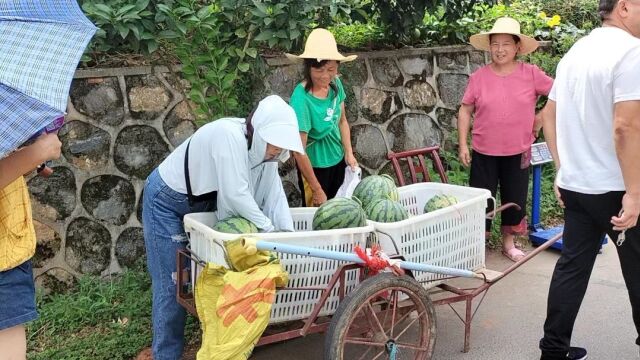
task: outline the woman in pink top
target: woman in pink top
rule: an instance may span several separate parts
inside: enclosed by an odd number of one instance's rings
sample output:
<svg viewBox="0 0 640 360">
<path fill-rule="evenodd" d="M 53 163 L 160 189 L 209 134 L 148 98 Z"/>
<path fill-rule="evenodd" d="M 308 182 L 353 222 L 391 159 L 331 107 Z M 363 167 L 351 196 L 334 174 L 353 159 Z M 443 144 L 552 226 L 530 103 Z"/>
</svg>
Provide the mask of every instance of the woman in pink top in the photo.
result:
<svg viewBox="0 0 640 360">
<path fill-rule="evenodd" d="M 535 65 L 524 63 L 516 60 L 516 56 L 531 53 L 538 47 L 538 42 L 533 38 L 520 34 L 520 25 L 515 19 L 504 17 L 497 20 L 491 31 L 471 36 L 470 42 L 476 49 L 490 51 L 492 62 L 471 74 L 462 102 L 458 117 L 459 143 L 459 157 L 464 166 L 471 166 L 470 175 L 470 186 L 489 189 L 495 197 L 499 185 L 501 203 L 515 202 L 522 210 L 509 209 L 502 213 L 501 229 L 503 245 L 503 254 L 513 261 L 520 260 L 525 254 L 514 245 L 515 235 L 527 235 L 526 209 L 529 175 L 530 147 L 541 127 L 541 121 L 536 117 L 535 108 L 538 97 L 549 93 L 553 80 Z M 471 128 L 473 153 L 468 146 L 468 137 Z M 487 235 L 492 225 L 488 219 L 486 226 Z M 471 125 L 472 113 L 474 117 L 472 130 Z"/>
</svg>

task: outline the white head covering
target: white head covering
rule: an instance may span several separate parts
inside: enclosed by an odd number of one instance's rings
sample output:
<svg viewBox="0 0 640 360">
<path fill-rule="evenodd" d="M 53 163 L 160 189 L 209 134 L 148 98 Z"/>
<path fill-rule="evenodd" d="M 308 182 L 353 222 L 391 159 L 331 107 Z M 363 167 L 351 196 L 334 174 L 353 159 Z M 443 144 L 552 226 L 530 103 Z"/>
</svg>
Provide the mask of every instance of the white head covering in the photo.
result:
<svg viewBox="0 0 640 360">
<path fill-rule="evenodd" d="M 289 156 L 288 151 L 294 151 L 300 153 L 304 153 L 304 149 L 301 141 L 296 114 L 292 107 L 286 103 L 283 99 L 276 95 L 270 95 L 259 102 L 259 104 L 251 119 L 251 123 L 254 129 L 251 147 L 249 151 L 249 160 L 252 168 L 263 162 L 265 157 L 267 144 L 271 144 L 283 149 L 277 160 L 286 161 Z"/>
</svg>

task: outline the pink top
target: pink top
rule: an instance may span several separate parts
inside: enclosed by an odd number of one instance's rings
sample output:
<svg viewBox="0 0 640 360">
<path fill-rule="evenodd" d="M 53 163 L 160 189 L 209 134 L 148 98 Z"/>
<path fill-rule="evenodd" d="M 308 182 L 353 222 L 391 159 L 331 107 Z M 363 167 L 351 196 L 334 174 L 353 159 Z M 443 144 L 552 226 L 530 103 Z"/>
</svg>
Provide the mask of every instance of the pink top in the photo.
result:
<svg viewBox="0 0 640 360">
<path fill-rule="evenodd" d="M 519 62 L 517 67 L 511 74 L 504 76 L 497 75 L 488 64 L 472 73 L 461 103 L 475 106 L 475 117 L 472 130 L 472 146 L 474 150 L 486 155 L 505 156 L 520 154 L 529 149 L 534 139 L 532 132 L 535 115 L 535 106 L 539 95 L 548 95 L 554 80 L 536 66 Z"/>
</svg>

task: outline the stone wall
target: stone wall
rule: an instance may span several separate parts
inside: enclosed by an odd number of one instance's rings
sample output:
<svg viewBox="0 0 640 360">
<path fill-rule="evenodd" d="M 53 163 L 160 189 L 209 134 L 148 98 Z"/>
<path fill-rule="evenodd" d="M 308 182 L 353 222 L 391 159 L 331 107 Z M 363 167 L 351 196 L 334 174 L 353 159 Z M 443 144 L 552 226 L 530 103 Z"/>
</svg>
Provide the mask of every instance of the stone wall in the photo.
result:
<svg viewBox="0 0 640 360">
<path fill-rule="evenodd" d="M 65 288 L 81 274 L 104 275 L 130 266 L 144 255 L 144 245 L 141 222 L 141 198 L 145 178 L 174 148 L 196 130 L 189 102 L 184 101 L 184 91 L 189 85 L 174 73 L 163 67 L 154 69 L 143 67 L 127 69 L 79 70 L 72 84 L 66 124 L 58 134 L 63 144 L 61 159 L 54 162 L 54 173 L 48 178 L 33 175 L 27 180 L 31 191 L 38 243 L 34 264 L 38 284 L 48 289 Z"/>
<path fill-rule="evenodd" d="M 183 95 L 189 85 L 176 74 L 176 69 L 141 67 L 119 69 L 79 70 L 72 85 L 67 122 L 60 132 L 63 148 L 63 158 L 54 162 L 54 174 L 47 179 L 32 175 L 27 181 L 31 190 L 35 221 L 38 234 L 38 247 L 34 262 L 38 283 L 50 289 L 65 288 L 81 274 L 105 275 L 131 265 L 145 254 L 141 223 L 141 197 L 145 178 L 170 151 L 195 131 L 193 108 Z M 348 98 L 347 116 L 352 128 L 352 141 L 356 155 L 366 173 L 391 173 L 390 165 L 384 156 L 389 152 L 444 143 L 455 126 L 455 113 L 470 72 L 485 63 L 485 55 L 465 46 L 365 53 L 359 54 L 358 60 L 340 65 Z M 256 88 L 256 99 L 273 92 L 287 99 L 301 77 L 301 66 L 287 64 L 282 58 L 268 58 L 270 73 Z M 280 168 L 291 206 L 300 206 L 301 198 L 294 164 L 289 162 Z"/>
</svg>

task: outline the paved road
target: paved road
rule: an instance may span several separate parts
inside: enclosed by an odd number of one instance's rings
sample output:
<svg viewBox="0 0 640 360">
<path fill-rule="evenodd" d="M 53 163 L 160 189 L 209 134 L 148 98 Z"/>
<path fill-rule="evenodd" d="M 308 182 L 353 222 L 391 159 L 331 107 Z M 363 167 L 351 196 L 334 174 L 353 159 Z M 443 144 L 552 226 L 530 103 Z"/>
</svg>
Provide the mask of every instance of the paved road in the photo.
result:
<svg viewBox="0 0 640 360">
<path fill-rule="evenodd" d="M 539 359 L 537 344 L 542 332 L 542 325 L 545 317 L 547 292 L 551 274 L 558 256 L 557 251 L 551 250 L 540 254 L 515 272 L 506 277 L 492 287 L 476 315 L 472 328 L 471 351 L 465 354 L 461 352 L 463 344 L 463 325 L 446 305 L 437 308 L 437 337 L 435 359 L 446 360 L 502 360 Z M 638 359 L 638 347 L 634 344 L 635 336 L 627 294 L 619 267 L 619 263 L 614 246 L 610 242 L 598 258 L 586 297 L 583 303 L 574 332 L 573 344 L 588 348 L 590 360 L 627 360 Z M 282 360 L 322 360 L 323 335 L 314 335 L 304 338 L 267 346 L 256 349 L 251 360 L 277 359 Z M 487 253 L 488 268 L 503 269 L 510 263 L 498 253 Z"/>
</svg>

